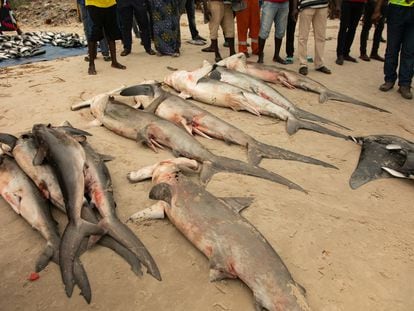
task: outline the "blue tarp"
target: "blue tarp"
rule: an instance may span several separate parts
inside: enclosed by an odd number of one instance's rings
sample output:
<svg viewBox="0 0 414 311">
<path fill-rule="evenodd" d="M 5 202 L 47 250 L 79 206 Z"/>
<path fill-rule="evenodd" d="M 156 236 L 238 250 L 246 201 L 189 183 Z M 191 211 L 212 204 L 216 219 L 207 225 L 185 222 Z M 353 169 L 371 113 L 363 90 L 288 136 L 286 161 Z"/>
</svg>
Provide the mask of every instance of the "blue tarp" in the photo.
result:
<svg viewBox="0 0 414 311">
<path fill-rule="evenodd" d="M 87 47 L 73 48 L 64 48 L 50 45 L 46 45 L 39 48 L 46 51 L 46 53 L 41 55 L 30 57 L 19 58 L 13 59 L 9 59 L 0 61 L 0 67 L 6 67 L 25 64 L 62 58 L 73 56 L 83 55 L 87 55 Z"/>
</svg>

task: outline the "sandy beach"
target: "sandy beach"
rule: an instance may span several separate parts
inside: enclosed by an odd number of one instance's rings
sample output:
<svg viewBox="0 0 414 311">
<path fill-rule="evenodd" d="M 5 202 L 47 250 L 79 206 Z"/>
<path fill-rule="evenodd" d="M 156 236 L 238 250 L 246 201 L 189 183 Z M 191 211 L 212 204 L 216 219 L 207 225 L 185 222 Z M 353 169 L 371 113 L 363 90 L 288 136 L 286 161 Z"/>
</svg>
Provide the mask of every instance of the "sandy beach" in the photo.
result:
<svg viewBox="0 0 414 311">
<path fill-rule="evenodd" d="M 349 141 L 306 131 L 290 136 L 285 131 L 285 123 L 271 118 L 199 104 L 203 108 L 245 131 L 260 141 L 311 156 L 337 166 L 338 170 L 279 160 L 263 160 L 262 166 L 299 184 L 310 193 L 306 194 L 270 182 L 251 177 L 221 173 L 214 176 L 207 189 L 217 196 L 250 196 L 255 198 L 254 203 L 242 213 L 268 240 L 286 264 L 295 280 L 306 289 L 308 302 L 313 311 L 414 311 L 414 194 L 412 181 L 396 179 L 379 179 L 352 191 L 348 181 L 357 164 L 361 147 Z M 98 246 L 81 257 L 90 281 L 93 295 L 91 304 L 87 305 L 76 289 L 71 299 L 66 297 L 58 266 L 51 263 L 34 283 L 27 280 L 45 243 L 41 236 L 10 208 L 4 200 L 0 198 L 0 310 L 187 310 L 240 311 L 255 310 L 252 292 L 239 279 L 209 283 L 209 262 L 167 219 L 127 224 L 144 243 L 158 264 L 164 281 L 158 282 L 147 274 L 140 278 L 134 275 L 127 264 L 113 252 Z M 66 120 L 84 130 L 93 119 L 88 109 L 72 112 L 70 107 L 97 94 L 125 85 L 132 85 L 148 79 L 162 80 L 170 71 L 167 67 L 191 70 L 201 66 L 203 59 L 214 62 L 214 53 L 201 53 L 201 47 L 186 43 L 190 38 L 187 20 L 185 16 L 181 17 L 182 34 L 181 56 L 177 58 L 149 56 L 134 37 L 132 54 L 118 59 L 128 70 L 115 70 L 99 56 L 96 62 L 97 76 L 88 76 L 84 55 L 51 61 L 0 69 L 0 131 L 15 134 L 30 130 L 34 123 L 60 124 Z M 332 76 L 317 72 L 309 65 L 309 76 L 330 88 L 388 110 L 390 114 L 338 102 L 319 103 L 317 94 L 274 86 L 282 93 L 301 108 L 340 123 L 352 129 L 344 134 L 356 136 L 392 134 L 414 141 L 414 101 L 405 100 L 394 90 L 384 94 L 377 88 L 383 81 L 383 64 L 377 61 L 353 63 L 346 62 L 342 67 L 335 64 L 336 37 L 339 21 L 328 21 L 325 63 L 332 71 Z M 124 222 L 135 212 L 155 203 L 147 197 L 151 187 L 150 181 L 131 185 L 126 178 L 127 172 L 174 156 L 168 151 L 154 152 L 148 148 L 113 133 L 103 127 L 87 128 L 93 136 L 87 139 L 98 152 L 116 157 L 107 164 L 112 176 L 118 216 Z M 218 141 L 197 137 L 211 152 L 246 161 L 245 149 Z M 68 26 L 36 28 L 40 30 L 83 32 L 81 23 Z M 268 40 L 265 51 L 265 63 L 272 64 L 273 40 Z M 200 34 L 208 39 L 208 26 L 202 24 L 202 14 L 196 13 Z M 351 55 L 359 57 L 359 26 Z M 65 226 L 65 219 L 59 212 L 53 211 L 62 232 Z M 219 43 L 223 57 L 229 55 L 221 36 Z M 313 54 L 313 36 L 310 36 L 309 55 Z M 298 62 L 296 58 L 294 64 L 285 67 L 297 71 Z M 118 56 L 123 47 L 118 43 Z M 381 54 L 386 46 L 381 43 Z"/>
</svg>

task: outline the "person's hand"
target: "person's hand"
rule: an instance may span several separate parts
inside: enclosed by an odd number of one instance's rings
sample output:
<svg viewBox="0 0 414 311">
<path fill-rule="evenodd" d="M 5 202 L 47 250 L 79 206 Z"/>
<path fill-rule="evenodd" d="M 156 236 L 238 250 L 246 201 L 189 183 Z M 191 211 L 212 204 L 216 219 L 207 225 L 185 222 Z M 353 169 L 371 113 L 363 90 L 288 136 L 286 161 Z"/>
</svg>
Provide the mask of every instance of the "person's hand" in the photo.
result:
<svg viewBox="0 0 414 311">
<path fill-rule="evenodd" d="M 291 13 L 291 16 L 292 20 L 296 22 L 298 17 L 298 9 L 296 8 L 294 8 Z"/>
<path fill-rule="evenodd" d="M 381 17 L 381 12 L 379 10 L 375 10 L 373 14 L 372 15 L 371 19 L 374 24 L 377 24 L 379 21 Z"/>
</svg>

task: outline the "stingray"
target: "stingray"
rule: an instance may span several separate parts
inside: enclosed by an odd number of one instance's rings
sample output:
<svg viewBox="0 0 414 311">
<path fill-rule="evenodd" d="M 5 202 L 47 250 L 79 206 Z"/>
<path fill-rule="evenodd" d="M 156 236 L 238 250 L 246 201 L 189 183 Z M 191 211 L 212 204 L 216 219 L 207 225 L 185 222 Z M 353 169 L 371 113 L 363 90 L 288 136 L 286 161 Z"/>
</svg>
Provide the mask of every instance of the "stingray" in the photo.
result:
<svg viewBox="0 0 414 311">
<path fill-rule="evenodd" d="M 354 138 L 354 141 L 362 145 L 362 148 L 358 164 L 350 179 L 350 188 L 355 189 L 363 185 L 372 180 L 383 178 L 395 177 L 406 178 L 414 178 L 414 143 L 400 137 L 391 135 L 373 135 L 371 136 Z"/>
</svg>

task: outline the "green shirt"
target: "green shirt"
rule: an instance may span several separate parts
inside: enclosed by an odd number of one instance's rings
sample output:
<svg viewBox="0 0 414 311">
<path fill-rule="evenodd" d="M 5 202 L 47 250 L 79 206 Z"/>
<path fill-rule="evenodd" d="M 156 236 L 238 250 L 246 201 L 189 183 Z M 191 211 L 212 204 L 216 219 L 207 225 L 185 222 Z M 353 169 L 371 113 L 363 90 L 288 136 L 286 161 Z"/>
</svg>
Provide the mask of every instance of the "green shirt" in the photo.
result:
<svg viewBox="0 0 414 311">
<path fill-rule="evenodd" d="M 414 0 L 389 0 L 390 5 L 391 4 L 403 6 L 408 6 L 406 7 L 413 6 L 414 4 Z"/>
</svg>

